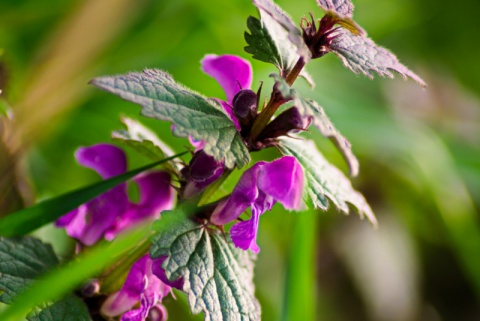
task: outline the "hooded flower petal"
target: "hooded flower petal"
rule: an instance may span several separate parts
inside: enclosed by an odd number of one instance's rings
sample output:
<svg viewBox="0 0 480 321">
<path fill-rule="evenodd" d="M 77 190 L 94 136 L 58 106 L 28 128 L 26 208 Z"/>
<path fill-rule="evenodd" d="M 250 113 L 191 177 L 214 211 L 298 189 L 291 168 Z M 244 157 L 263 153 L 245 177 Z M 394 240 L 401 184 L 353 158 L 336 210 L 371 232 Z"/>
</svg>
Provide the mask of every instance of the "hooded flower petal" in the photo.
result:
<svg viewBox="0 0 480 321">
<path fill-rule="evenodd" d="M 301 205 L 301 198 L 303 190 L 303 170 L 301 166 L 295 158 L 290 156 L 284 156 L 270 163 L 264 162 L 259 162 L 246 171 L 244 173 L 235 187 L 230 197 L 219 205 L 214 211 L 210 219 L 211 222 L 218 225 L 222 225 L 234 220 L 250 206 L 252 209 L 252 218 L 247 221 L 237 223 L 230 229 L 232 240 L 236 246 L 245 249 L 251 248 L 255 253 L 259 251 L 256 240 L 259 218 L 264 212 L 271 209 L 275 202 L 280 202 L 288 209 L 300 209 Z"/>
<path fill-rule="evenodd" d="M 253 75 L 250 63 L 246 60 L 236 56 L 230 55 L 225 55 L 219 56 L 210 54 L 205 56 L 201 62 L 203 71 L 217 80 L 217 81 L 225 91 L 229 104 L 231 105 L 234 97 L 237 92 L 242 89 L 250 89 Z"/>
<path fill-rule="evenodd" d="M 81 147 L 76 151 L 75 156 L 79 164 L 92 169 L 99 173 L 104 180 L 121 174 L 126 171 L 126 158 L 123 150 L 113 145 L 107 144 L 98 144 L 88 147 Z"/>
<path fill-rule="evenodd" d="M 145 255 L 133 265 L 121 290 L 109 296 L 102 306 L 101 313 L 106 316 L 111 317 L 117 316 L 123 314 L 121 320 L 126 321 L 143 321 L 147 316 L 150 309 L 159 301 L 171 291 L 171 288 L 162 282 L 152 272 L 152 260 L 149 255 Z M 140 308 L 133 310 L 130 309 L 140 301 Z"/>
<path fill-rule="evenodd" d="M 137 184 L 139 188 L 140 200 L 138 204 L 134 203 L 130 203 L 126 212 L 119 216 L 111 228 L 105 233 L 105 237 L 108 241 L 114 239 L 117 234 L 124 230 L 141 222 L 157 219 L 160 217 L 160 212 L 172 208 L 174 201 L 174 190 L 171 184 L 171 179 L 170 174 L 164 171 L 157 171 L 143 174 L 135 177 L 134 180 Z"/>
<path fill-rule="evenodd" d="M 183 196 L 187 198 L 195 195 L 221 177 L 224 171 L 225 167 L 223 162 L 214 160 L 214 157 L 207 154 L 202 150 L 195 152 L 189 165 L 183 173 L 187 179 L 187 184 L 185 188 Z"/>
<path fill-rule="evenodd" d="M 246 171 L 245 171 L 232 192 L 231 196 L 225 201 L 219 204 L 213 213 L 210 219 L 211 222 L 218 225 L 222 225 L 230 222 L 234 220 L 250 206 L 255 203 L 255 201 L 259 196 L 259 191 L 257 186 L 258 174 L 262 167 L 267 162 L 259 162 Z"/>
<path fill-rule="evenodd" d="M 67 234 L 88 246 L 92 245 L 102 237 L 106 230 L 112 226 L 117 218 L 125 212 L 128 206 L 128 198 L 125 184 L 121 184 L 72 211 L 57 220 L 56 225 L 60 227 L 65 227 Z M 79 148 L 75 155 L 79 163 L 84 166 L 94 169 L 105 179 L 124 173 L 126 170 L 126 160 L 125 155 L 122 150 L 112 145 L 104 144 L 99 144 L 89 147 L 85 147 Z"/>
<path fill-rule="evenodd" d="M 230 233 L 233 243 L 238 247 L 244 250 L 251 249 L 254 253 L 258 253 L 260 250 L 256 242 L 257 233 L 258 229 L 260 214 L 258 210 L 257 211 L 254 205 L 252 208 L 252 215 L 251 219 L 246 221 L 240 222 L 231 227 Z"/>
<path fill-rule="evenodd" d="M 304 183 L 304 176 L 302 167 L 298 162 L 295 157 L 290 156 L 286 156 L 264 165 L 258 176 L 258 188 L 266 194 L 272 197 L 276 201 L 280 202 L 285 208 L 293 210 L 293 209 L 300 210 L 302 203 L 302 195 Z"/>
</svg>

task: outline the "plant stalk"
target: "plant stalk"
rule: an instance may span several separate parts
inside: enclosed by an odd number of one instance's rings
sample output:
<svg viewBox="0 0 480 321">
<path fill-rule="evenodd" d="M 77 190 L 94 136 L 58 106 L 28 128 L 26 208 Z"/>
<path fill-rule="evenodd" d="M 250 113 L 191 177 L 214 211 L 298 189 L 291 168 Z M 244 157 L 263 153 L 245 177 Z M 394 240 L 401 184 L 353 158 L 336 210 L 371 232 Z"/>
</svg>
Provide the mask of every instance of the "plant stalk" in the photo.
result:
<svg viewBox="0 0 480 321">
<path fill-rule="evenodd" d="M 261 112 L 258 116 L 253 125 L 250 134 L 250 143 L 253 143 L 263 130 L 270 121 L 271 118 L 282 104 L 284 103 L 284 101 L 280 94 L 274 89 L 267 105 Z M 300 57 L 293 68 L 287 75 L 285 79 L 289 86 L 292 86 L 295 81 L 306 64 L 304 59 Z"/>
</svg>

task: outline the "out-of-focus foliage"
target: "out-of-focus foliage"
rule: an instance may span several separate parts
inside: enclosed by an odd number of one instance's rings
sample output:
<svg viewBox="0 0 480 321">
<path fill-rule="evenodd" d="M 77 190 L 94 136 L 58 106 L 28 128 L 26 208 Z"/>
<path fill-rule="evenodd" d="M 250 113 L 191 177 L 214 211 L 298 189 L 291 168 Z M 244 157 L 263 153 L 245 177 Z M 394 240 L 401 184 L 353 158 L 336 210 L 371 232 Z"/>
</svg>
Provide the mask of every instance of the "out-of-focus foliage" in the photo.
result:
<svg viewBox="0 0 480 321">
<path fill-rule="evenodd" d="M 263 320 L 480 320 L 480 157 L 480 68 L 477 45 L 480 5 L 478 1 L 356 0 L 355 20 L 365 28 L 376 43 L 389 49 L 429 84 L 425 91 L 414 84 L 400 79 L 369 79 L 353 75 L 331 54 L 312 62 L 308 68 L 317 85 L 313 92 L 300 80 L 294 86 L 305 95 L 319 101 L 339 130 L 349 139 L 360 162 L 360 173 L 353 186 L 364 194 L 379 219 L 378 232 L 355 216 L 345 217 L 335 211 L 299 214 L 288 213 L 277 207 L 261 223 L 259 241 L 262 251 L 258 258 L 255 274 L 256 293 L 260 300 Z M 95 181 L 97 177 L 75 163 L 73 153 L 77 146 L 109 141 L 111 131 L 121 129 L 120 115 L 138 118 L 140 108 L 86 85 L 92 77 L 160 67 L 172 74 L 177 81 L 207 96 L 223 98 L 222 90 L 213 79 L 199 72 L 199 61 L 207 53 L 236 54 L 249 59 L 250 55 L 243 51 L 247 16 L 258 14 L 250 1 L 140 0 L 105 0 L 67 1 L 3 0 L 0 4 L 0 80 L 2 105 L 11 107 L 14 117 L 0 119 L 0 171 L 0 204 L 23 206 L 17 195 L 36 195 L 37 200 L 60 194 Z M 321 11 L 312 0 L 292 1 L 278 0 L 279 5 L 298 23 L 303 15 L 311 11 L 321 17 Z M 171 137 L 169 124 L 147 119 L 141 120 L 178 152 L 188 144 L 187 140 Z M 168 300 L 169 320 L 194 320 L 186 308 L 185 297 L 179 294 L 177 300 Z M 252 60 L 255 73 L 253 87 L 273 85 L 268 75 L 276 71 L 275 66 Z M 347 170 L 338 152 L 318 135 L 317 143 L 328 160 Z M 56 250 L 65 248 L 66 236 L 46 230 L 38 233 L 53 243 Z M 132 168 L 145 164 L 149 160 L 128 149 Z M 12 202 L 1 202 L 6 195 L 13 195 Z M 0 212 L 9 212 L 13 208 L 1 208 Z"/>
</svg>

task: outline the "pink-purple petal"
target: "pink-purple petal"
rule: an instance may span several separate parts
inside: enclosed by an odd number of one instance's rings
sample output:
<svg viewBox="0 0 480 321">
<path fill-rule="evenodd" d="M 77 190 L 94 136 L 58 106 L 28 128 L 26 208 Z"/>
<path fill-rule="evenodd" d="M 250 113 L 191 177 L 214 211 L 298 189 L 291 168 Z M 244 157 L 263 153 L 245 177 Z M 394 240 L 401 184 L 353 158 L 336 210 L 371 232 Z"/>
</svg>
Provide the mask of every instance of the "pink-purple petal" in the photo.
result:
<svg viewBox="0 0 480 321">
<path fill-rule="evenodd" d="M 88 147 L 81 147 L 76 151 L 75 156 L 79 164 L 92 169 L 99 173 L 102 178 L 107 179 L 122 174 L 126 171 L 126 158 L 123 150 L 113 145 L 107 144 L 98 144 Z"/>
<path fill-rule="evenodd" d="M 252 216 L 250 220 L 239 222 L 232 226 L 230 232 L 231 238 L 236 247 L 246 250 L 251 249 L 254 253 L 258 253 L 260 250 L 256 242 L 260 214 L 256 208 L 252 206 Z"/>
<path fill-rule="evenodd" d="M 242 89 L 250 89 L 253 75 L 250 63 L 246 60 L 236 56 L 230 55 L 223 55 L 219 56 L 212 54 L 208 54 L 201 60 L 202 70 L 209 75 L 217 80 L 225 92 L 227 97 L 227 101 L 231 104 L 236 93 Z"/>
<path fill-rule="evenodd" d="M 140 300 L 140 296 L 146 288 L 148 284 L 147 277 L 146 279 L 148 264 L 148 256 L 144 256 L 133 265 L 128 274 L 124 284 L 120 291 L 110 296 L 105 302 L 102 307 L 102 313 L 107 316 L 113 317 L 121 314 L 129 310 Z"/>
<path fill-rule="evenodd" d="M 169 173 L 162 171 L 157 171 L 138 175 L 134 179 L 139 188 L 140 200 L 138 204 L 130 203 L 124 213 L 118 216 L 116 220 L 105 233 L 106 240 L 112 240 L 121 232 L 142 222 L 152 221 L 159 218 L 162 211 L 173 208 L 174 199 L 174 190 L 171 184 L 171 179 Z"/>
<path fill-rule="evenodd" d="M 304 183 L 304 176 L 302 167 L 298 162 L 295 157 L 289 156 L 285 156 L 264 165 L 258 175 L 258 185 L 259 189 L 268 195 L 272 196 L 275 200 L 281 203 L 286 209 L 300 209 L 302 202 L 302 195 Z"/>
<path fill-rule="evenodd" d="M 218 225 L 222 225 L 230 222 L 234 220 L 250 206 L 254 203 L 258 196 L 257 179 L 258 181 L 258 173 L 265 162 L 259 162 L 253 166 L 243 173 L 243 174 L 232 192 L 231 196 L 225 201 L 220 204 L 214 211 L 210 219 L 211 222 Z"/>
<path fill-rule="evenodd" d="M 238 131 L 240 132 L 241 131 L 241 127 L 234 113 L 232 106 L 228 103 L 224 101 L 216 99 L 216 101 L 218 101 L 222 107 L 234 124 L 237 130 Z"/>
<path fill-rule="evenodd" d="M 149 255 L 145 255 L 133 265 L 129 273 L 121 290 L 114 294 L 108 297 L 102 306 L 101 311 L 104 316 L 113 317 L 123 314 L 121 320 L 128 321 L 145 321 L 150 309 L 166 295 L 171 291 L 171 288 L 165 284 L 152 273 L 152 260 Z M 140 308 L 131 310 L 132 307 L 140 301 Z"/>
<path fill-rule="evenodd" d="M 162 266 L 163 262 L 167 259 L 167 256 L 161 256 L 161 257 L 153 259 L 152 260 L 152 273 L 163 282 L 163 283 L 172 288 L 175 288 L 179 290 L 183 290 L 184 283 L 184 279 L 182 278 L 176 279 L 178 280 L 171 281 L 167 278 L 166 273 Z"/>
<path fill-rule="evenodd" d="M 128 206 L 128 198 L 125 184 L 121 184 L 92 200 L 82 205 L 77 209 L 60 218 L 57 222 L 57 226 L 64 226 L 68 235 L 77 239 L 85 245 L 90 246 L 97 242 L 110 227 L 113 226 L 117 218 L 125 212 Z"/>
</svg>

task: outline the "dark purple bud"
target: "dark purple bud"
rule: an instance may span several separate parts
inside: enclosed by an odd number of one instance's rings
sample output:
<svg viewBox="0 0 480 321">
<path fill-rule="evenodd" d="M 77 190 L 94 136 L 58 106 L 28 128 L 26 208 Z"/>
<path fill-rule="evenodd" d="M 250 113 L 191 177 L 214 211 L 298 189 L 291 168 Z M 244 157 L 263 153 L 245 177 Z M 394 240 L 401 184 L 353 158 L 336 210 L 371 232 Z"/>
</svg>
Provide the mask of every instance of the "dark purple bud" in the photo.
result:
<svg viewBox="0 0 480 321">
<path fill-rule="evenodd" d="M 222 162 L 218 162 L 212 156 L 208 155 L 202 150 L 195 153 L 190 163 L 190 169 L 189 174 L 191 180 L 198 183 L 202 183 L 208 185 L 219 177 L 219 172 L 223 172 L 224 166 Z"/>
<path fill-rule="evenodd" d="M 90 298 L 99 293 L 100 287 L 99 281 L 95 279 L 93 279 L 84 284 L 80 291 L 82 296 L 86 298 Z"/>
<path fill-rule="evenodd" d="M 272 139 L 282 135 L 286 135 L 292 132 L 305 130 L 310 125 L 311 119 L 307 117 L 302 117 L 297 108 L 293 107 L 286 110 L 279 115 L 265 127 L 258 137 L 257 141 L 264 141 L 268 139 Z"/>
<path fill-rule="evenodd" d="M 183 195 L 184 198 L 188 198 L 196 194 L 221 177 L 225 168 L 223 162 L 216 161 L 212 156 L 208 155 L 202 150 L 195 153 L 188 167 L 189 168 L 188 173 L 183 174 L 187 181 Z"/>
<path fill-rule="evenodd" d="M 247 119 L 255 115 L 257 110 L 257 94 L 253 91 L 249 89 L 245 89 L 239 91 L 234 97 L 232 104 L 233 104 L 233 109 L 236 116 L 240 119 Z"/>
</svg>

